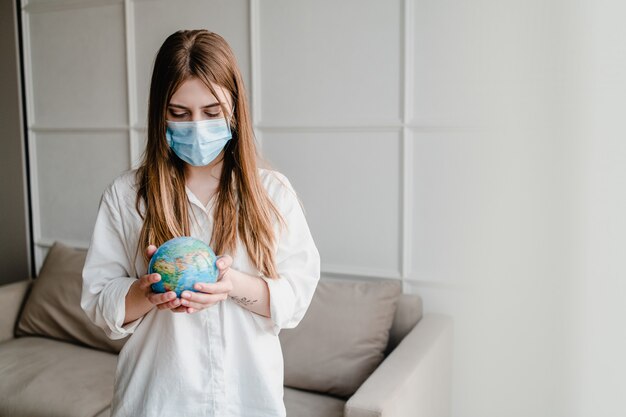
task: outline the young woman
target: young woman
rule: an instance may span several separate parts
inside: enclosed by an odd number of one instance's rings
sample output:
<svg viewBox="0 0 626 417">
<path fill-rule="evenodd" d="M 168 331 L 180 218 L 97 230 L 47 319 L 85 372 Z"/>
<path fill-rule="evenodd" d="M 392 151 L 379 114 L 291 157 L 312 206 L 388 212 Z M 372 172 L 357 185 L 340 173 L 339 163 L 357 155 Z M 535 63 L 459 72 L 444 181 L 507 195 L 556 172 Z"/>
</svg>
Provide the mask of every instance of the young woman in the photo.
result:
<svg viewBox="0 0 626 417">
<path fill-rule="evenodd" d="M 283 359 L 278 335 L 281 328 L 294 328 L 305 315 L 320 277 L 320 259 L 298 198 L 288 179 L 277 171 L 260 168 L 243 81 L 232 50 L 221 36 L 205 30 L 178 31 L 165 40 L 156 57 L 150 88 L 147 143 L 140 168 L 121 173 L 107 187 L 102 196 L 83 272 L 82 308 L 96 325 L 100 326 L 112 340 L 130 336 L 119 353 L 111 409 L 111 417 L 203 416 L 236 417 L 286 416 L 283 398 Z M 176 236 L 192 236 L 207 242 L 218 256 L 219 277 L 216 283 L 196 285 L 194 291 L 184 291 L 178 299 L 173 291 L 162 294 L 153 293 L 150 285 L 160 279 L 159 274 L 147 274 L 148 261 L 159 245 Z"/>
</svg>

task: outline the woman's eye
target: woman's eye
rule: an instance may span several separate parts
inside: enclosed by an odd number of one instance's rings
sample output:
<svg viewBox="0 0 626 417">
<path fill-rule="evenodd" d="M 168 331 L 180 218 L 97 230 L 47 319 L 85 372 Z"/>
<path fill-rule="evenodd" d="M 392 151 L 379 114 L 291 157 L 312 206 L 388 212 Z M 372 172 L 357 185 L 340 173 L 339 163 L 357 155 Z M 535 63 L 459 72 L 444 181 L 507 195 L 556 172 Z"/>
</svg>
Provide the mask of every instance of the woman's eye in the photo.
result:
<svg viewBox="0 0 626 417">
<path fill-rule="evenodd" d="M 182 113 L 178 113 L 170 112 L 173 117 L 178 118 L 184 117 L 188 115 L 188 113 L 186 112 Z M 210 117 L 216 117 L 220 116 L 221 112 L 215 113 L 205 112 L 206 115 Z"/>
</svg>

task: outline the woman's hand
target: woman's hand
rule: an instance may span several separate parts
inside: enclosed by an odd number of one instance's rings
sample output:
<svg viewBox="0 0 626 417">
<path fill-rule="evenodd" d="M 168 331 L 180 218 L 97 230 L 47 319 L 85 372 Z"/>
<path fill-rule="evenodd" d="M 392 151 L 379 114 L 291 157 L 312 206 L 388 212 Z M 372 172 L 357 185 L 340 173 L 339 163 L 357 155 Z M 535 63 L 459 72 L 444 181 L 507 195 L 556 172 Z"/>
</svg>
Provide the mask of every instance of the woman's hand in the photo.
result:
<svg viewBox="0 0 626 417">
<path fill-rule="evenodd" d="M 148 300 L 151 304 L 156 305 L 157 308 L 161 310 L 168 309 L 174 309 L 180 306 L 180 300 L 174 291 L 168 291 L 164 293 L 156 293 L 152 291 L 151 285 L 161 279 L 160 274 L 156 273 L 143 275 L 136 284 L 139 290 Z M 155 245 L 149 245 L 146 250 L 149 260 L 157 249 Z"/>
<path fill-rule="evenodd" d="M 182 291 L 180 302 L 183 304 L 171 311 L 185 311 L 188 313 L 193 313 L 212 306 L 226 299 L 233 288 L 233 284 L 228 273 L 233 261 L 232 257 L 228 255 L 218 256 L 216 264 L 219 271 L 217 282 L 213 283 L 196 283 L 193 288 L 199 292 L 187 291 Z"/>
</svg>

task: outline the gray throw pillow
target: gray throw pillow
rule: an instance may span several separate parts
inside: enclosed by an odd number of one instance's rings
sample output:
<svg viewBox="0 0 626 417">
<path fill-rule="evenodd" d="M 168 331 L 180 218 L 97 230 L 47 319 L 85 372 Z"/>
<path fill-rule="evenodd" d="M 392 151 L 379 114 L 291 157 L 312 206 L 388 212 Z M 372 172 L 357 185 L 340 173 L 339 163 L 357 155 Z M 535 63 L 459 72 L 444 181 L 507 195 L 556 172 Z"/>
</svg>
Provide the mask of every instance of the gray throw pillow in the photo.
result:
<svg viewBox="0 0 626 417">
<path fill-rule="evenodd" d="M 57 241 L 49 250 L 41 269 L 38 277 L 34 280 L 17 325 L 16 336 L 24 336 L 31 335 L 48 337 L 67 342 L 84 345 L 118 354 L 127 339 L 112 340 L 107 337 L 103 330 L 92 323 L 80 306 L 82 287 L 82 271 L 86 257 L 87 251 L 82 249 L 75 249 Z"/>
<path fill-rule="evenodd" d="M 386 279 L 371 281 L 363 281 L 323 278 L 319 282 L 309 308 L 298 326 L 292 329 L 282 329 L 279 335 L 283 352 L 285 372 L 285 386 L 344 397 L 350 397 L 378 366 L 382 362 L 395 312 L 402 290 L 401 281 Z"/>
</svg>

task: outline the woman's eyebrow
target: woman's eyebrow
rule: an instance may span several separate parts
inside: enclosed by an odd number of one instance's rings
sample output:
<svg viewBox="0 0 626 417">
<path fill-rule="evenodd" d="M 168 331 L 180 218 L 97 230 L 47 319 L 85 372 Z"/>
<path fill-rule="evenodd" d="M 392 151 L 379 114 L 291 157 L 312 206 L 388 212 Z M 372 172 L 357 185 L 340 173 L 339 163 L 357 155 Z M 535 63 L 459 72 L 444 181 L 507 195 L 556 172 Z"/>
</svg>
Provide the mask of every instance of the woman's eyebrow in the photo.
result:
<svg viewBox="0 0 626 417">
<path fill-rule="evenodd" d="M 186 110 L 191 110 L 187 108 L 186 107 L 179 104 L 170 103 L 168 106 L 170 107 L 174 107 L 179 108 Z M 221 103 L 217 102 L 215 103 L 209 104 L 202 107 L 203 108 L 208 108 L 217 106 Z"/>
</svg>

